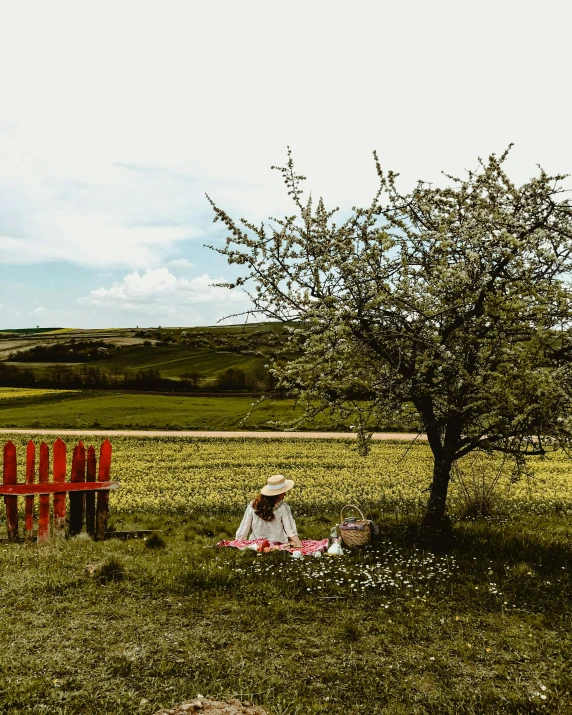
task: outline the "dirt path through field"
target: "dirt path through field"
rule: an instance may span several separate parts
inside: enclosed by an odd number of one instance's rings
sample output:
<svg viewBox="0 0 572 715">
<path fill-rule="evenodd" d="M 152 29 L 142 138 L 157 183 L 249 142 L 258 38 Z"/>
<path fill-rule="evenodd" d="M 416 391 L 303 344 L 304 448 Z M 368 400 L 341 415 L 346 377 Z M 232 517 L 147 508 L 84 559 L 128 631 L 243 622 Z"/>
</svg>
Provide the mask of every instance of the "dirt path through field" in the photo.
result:
<svg viewBox="0 0 572 715">
<path fill-rule="evenodd" d="M 144 437 L 207 437 L 230 438 L 249 438 L 272 439 L 280 438 L 291 439 L 355 439 L 356 435 L 352 433 L 332 432 L 293 432 L 261 431 L 199 431 L 135 430 L 108 430 L 104 429 L 98 430 L 76 429 L 19 429 L 1 428 L 0 433 L 5 434 L 71 435 L 135 436 Z M 372 440 L 388 440 L 411 441 L 415 439 L 422 440 L 427 440 L 426 434 L 406 433 L 374 433 Z"/>
</svg>

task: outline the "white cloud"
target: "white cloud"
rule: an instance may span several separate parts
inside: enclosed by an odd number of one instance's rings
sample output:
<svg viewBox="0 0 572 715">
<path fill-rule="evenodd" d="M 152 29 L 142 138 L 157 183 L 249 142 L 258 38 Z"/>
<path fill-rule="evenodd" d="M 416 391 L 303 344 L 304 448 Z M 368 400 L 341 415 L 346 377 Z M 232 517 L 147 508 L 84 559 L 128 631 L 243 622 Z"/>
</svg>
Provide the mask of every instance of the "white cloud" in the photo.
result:
<svg viewBox="0 0 572 715">
<path fill-rule="evenodd" d="M 118 308 L 153 315 L 178 313 L 195 309 L 200 306 L 218 319 L 226 308 L 229 314 L 248 309 L 250 304 L 247 296 L 242 291 L 230 290 L 212 284 L 224 282 L 224 278 L 211 278 L 206 274 L 190 279 L 177 277 L 165 267 L 153 269 L 149 268 L 143 274 L 136 271 L 125 276 L 121 282 L 116 282 L 109 288 L 101 287 L 91 291 L 90 295 L 79 300 L 82 304 L 107 308 Z"/>
<path fill-rule="evenodd" d="M 138 311 L 194 309 L 187 324 L 226 315 L 231 293 L 216 294 L 195 282 L 173 284 L 155 275 L 146 285 L 159 281 L 153 298 L 134 297 L 150 267 L 181 276 L 189 267 L 168 261 L 183 254 L 207 275 L 232 274 L 223 257 L 202 248 L 203 242 L 221 246 L 227 231 L 215 223 L 205 192 L 235 220 L 243 216 L 254 223 L 298 212 L 275 166 L 286 165 L 288 144 L 292 149 L 296 172 L 306 175 L 303 198 L 323 196 L 328 210 L 340 205 L 342 213 L 370 202 L 379 184 L 371 151 L 377 149 L 382 167 L 400 172 L 398 187 L 407 192 L 417 179 L 447 184 L 441 170 L 460 176 L 491 152 L 501 153 L 512 140 L 515 144 L 506 167 L 516 184 L 537 173 L 537 162 L 552 174 L 572 171 L 572 143 L 569 137 L 569 32 L 572 4 L 546 0 L 542 4 L 484 1 L 476 7 L 447 0 L 406 3 L 352 3 L 294 0 L 286 5 L 265 0 L 149 3 L 103 0 L 95 4 L 56 0 L 35 4 L 31 23 L 28 3 L 10 3 L 0 23 L 0 66 L 2 97 L 0 131 L 0 260 L 5 265 L 64 261 L 116 275 L 139 275 L 129 284 L 105 285 L 98 296 L 78 305 L 79 315 L 64 312 L 77 299 L 75 284 L 56 306 L 51 285 L 34 285 L 33 300 L 50 306 L 50 320 L 62 324 L 115 326 Z M 540 87 L 551 104 L 527 101 L 533 88 Z M 14 321 L 19 317 L 9 295 L 0 295 Z M 13 299 L 21 303 L 31 292 L 25 282 Z M 296 53 L 283 52 L 295 37 Z"/>
<path fill-rule="evenodd" d="M 45 308 L 41 306 L 39 306 L 34 309 L 30 312 L 34 315 L 40 316 L 45 314 L 47 312 Z"/>
<path fill-rule="evenodd" d="M 398 185 L 408 190 L 417 178 L 442 182 L 441 169 L 458 175 L 492 151 L 501 152 L 511 140 L 517 142 L 510 161 L 518 179 L 535 174 L 537 161 L 551 172 L 566 172 L 572 163 L 572 144 L 567 142 L 569 110 L 566 87 L 569 50 L 570 5 L 546 0 L 540 13 L 531 4 L 519 7 L 517 33 L 513 3 L 480 3 L 478 12 L 448 0 L 426 3 L 355 3 L 351 10 L 334 0 L 294 0 L 286 6 L 253 0 L 247 4 L 218 0 L 208 3 L 99 3 L 90 10 L 78 2 L 35 3 L 33 24 L 26 3 L 12 3 L 0 31 L 0 67 L 11 69 L 2 73 L 2 122 L 0 126 L 0 258 L 7 263 L 61 259 L 91 266 L 158 267 L 182 238 L 203 237 L 213 217 L 204 192 L 232 215 L 258 222 L 293 209 L 279 174 L 268 167 L 286 164 L 286 145 L 292 146 L 297 170 L 307 176 L 306 193 L 323 194 L 328 207 L 368 203 L 378 184 L 371 152 L 377 148 L 382 166 L 402 172 Z M 543 104 L 525 101 L 535 85 L 552 98 L 549 114 Z M 496 47 L 495 52 L 470 52 L 474 45 Z M 295 36 L 296 54 L 280 51 Z M 538 58 L 550 55 L 550 72 Z M 133 12 L 137 17 L 137 32 L 133 32 Z"/>
<path fill-rule="evenodd" d="M 156 211 L 137 211 L 137 205 L 149 206 L 148 190 L 141 190 L 136 181 L 125 181 L 121 169 L 112 167 L 104 177 L 92 176 L 88 165 L 81 174 L 88 184 L 77 185 L 62 178 L 41 174 L 28 177 L 8 176 L 9 168 L 0 169 L 0 260 L 6 264 L 29 264 L 55 260 L 63 260 L 95 268 L 128 267 L 140 268 L 159 264 L 173 249 L 178 241 L 199 236 L 199 231 L 191 225 L 190 218 L 173 216 L 169 222 L 166 217 L 174 207 L 160 196 L 161 190 L 156 186 L 158 197 L 155 203 Z M 97 180 L 106 182 L 98 186 Z"/>
<path fill-rule="evenodd" d="M 190 269 L 195 267 L 195 264 L 189 261 L 185 258 L 179 258 L 168 261 L 166 265 L 172 268 L 177 269 Z"/>
</svg>

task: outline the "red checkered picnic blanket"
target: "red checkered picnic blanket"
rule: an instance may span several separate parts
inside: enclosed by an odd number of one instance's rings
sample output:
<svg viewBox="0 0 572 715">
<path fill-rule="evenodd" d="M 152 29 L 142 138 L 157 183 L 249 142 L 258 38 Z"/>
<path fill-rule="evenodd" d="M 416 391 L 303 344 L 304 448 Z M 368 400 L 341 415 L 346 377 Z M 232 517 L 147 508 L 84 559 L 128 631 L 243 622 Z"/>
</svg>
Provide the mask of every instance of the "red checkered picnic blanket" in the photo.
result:
<svg viewBox="0 0 572 715">
<path fill-rule="evenodd" d="M 273 545 L 279 545 L 279 550 L 292 552 L 297 550 L 301 551 L 303 555 L 311 554 L 317 551 L 324 551 L 328 545 L 328 538 L 321 540 L 301 540 L 302 548 L 293 547 L 288 543 L 280 544 L 276 542 L 269 542 Z M 257 539 L 255 540 L 222 540 L 215 545 L 218 547 L 229 547 L 243 548 L 256 543 L 259 547 L 266 539 Z"/>
</svg>

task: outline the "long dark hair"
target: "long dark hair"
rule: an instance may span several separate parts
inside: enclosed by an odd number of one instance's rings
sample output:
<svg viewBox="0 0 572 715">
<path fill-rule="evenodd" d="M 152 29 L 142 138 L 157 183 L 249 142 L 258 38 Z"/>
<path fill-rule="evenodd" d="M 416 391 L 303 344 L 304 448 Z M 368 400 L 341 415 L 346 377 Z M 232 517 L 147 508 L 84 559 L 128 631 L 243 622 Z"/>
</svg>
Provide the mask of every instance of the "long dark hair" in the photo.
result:
<svg viewBox="0 0 572 715">
<path fill-rule="evenodd" d="M 278 502 L 281 501 L 282 495 L 267 496 L 261 493 L 252 501 L 252 506 L 257 516 L 264 520 L 269 522 L 274 520 L 275 516 L 273 512 Z"/>
</svg>

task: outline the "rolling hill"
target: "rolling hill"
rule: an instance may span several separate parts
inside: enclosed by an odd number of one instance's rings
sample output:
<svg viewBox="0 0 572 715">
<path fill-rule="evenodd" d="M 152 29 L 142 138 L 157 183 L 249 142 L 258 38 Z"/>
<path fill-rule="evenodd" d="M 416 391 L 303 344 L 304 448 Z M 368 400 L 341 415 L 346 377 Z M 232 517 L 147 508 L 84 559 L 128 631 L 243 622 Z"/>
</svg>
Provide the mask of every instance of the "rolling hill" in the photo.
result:
<svg viewBox="0 0 572 715">
<path fill-rule="evenodd" d="M 193 387 L 232 389 L 255 390 L 267 384 L 269 375 L 266 366 L 272 358 L 286 358 L 284 326 L 280 323 L 259 323 L 248 325 L 217 326 L 194 328 L 169 328 L 86 330 L 60 329 L 50 331 L 16 331 L 0 333 L 0 385 L 59 387 L 117 387 L 130 381 L 135 389 L 182 389 L 181 385 L 158 384 L 162 381 L 191 382 Z"/>
</svg>

